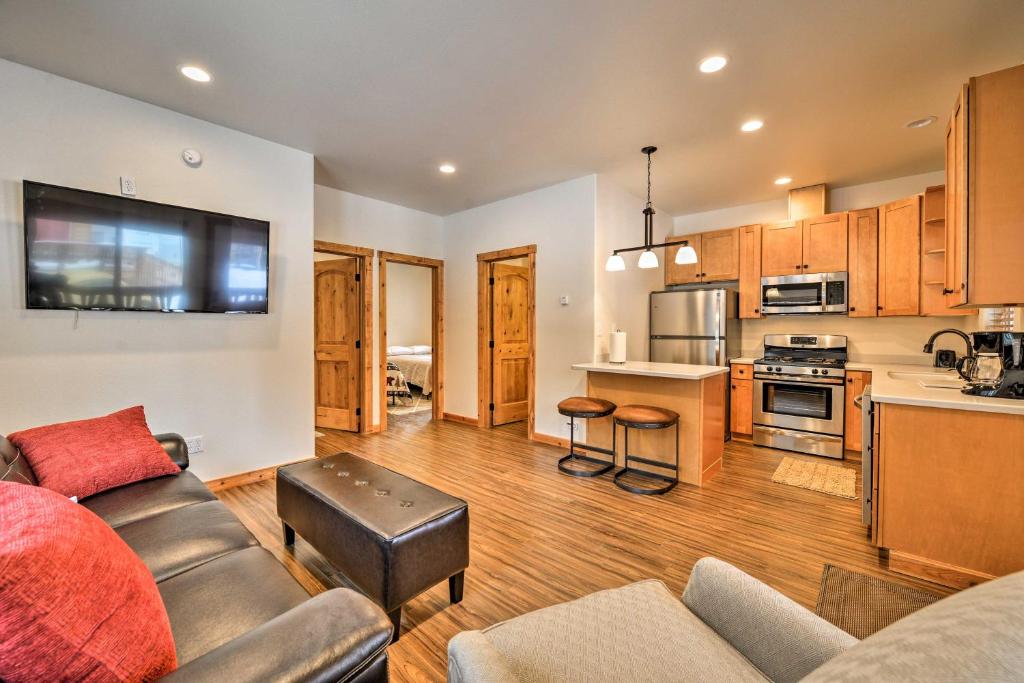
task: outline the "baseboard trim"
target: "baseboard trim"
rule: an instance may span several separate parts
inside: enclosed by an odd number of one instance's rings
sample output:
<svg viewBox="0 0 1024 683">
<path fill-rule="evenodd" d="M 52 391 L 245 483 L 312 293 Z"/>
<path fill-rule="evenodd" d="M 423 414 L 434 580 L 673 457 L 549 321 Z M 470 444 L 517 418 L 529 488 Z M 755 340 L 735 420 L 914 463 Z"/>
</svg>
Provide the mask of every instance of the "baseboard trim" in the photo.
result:
<svg viewBox="0 0 1024 683">
<path fill-rule="evenodd" d="M 895 572 L 912 576 L 945 586 L 958 589 L 965 589 L 996 578 L 996 576 L 982 572 L 914 555 L 897 550 L 889 549 L 889 569 Z"/>
<path fill-rule="evenodd" d="M 541 443 L 561 448 L 569 448 L 569 440 L 555 436 L 539 432 L 534 432 L 532 440 Z M 583 449 L 582 445 L 577 444 L 578 448 Z"/>
<path fill-rule="evenodd" d="M 442 414 L 444 420 L 474 426 L 478 426 L 478 418 L 446 412 Z"/>
<path fill-rule="evenodd" d="M 229 489 L 275 478 L 277 469 L 283 466 L 312 459 L 314 458 L 307 458 L 305 459 L 293 461 L 251 471 L 236 474 L 211 480 L 205 481 L 206 486 L 214 493 Z"/>
</svg>

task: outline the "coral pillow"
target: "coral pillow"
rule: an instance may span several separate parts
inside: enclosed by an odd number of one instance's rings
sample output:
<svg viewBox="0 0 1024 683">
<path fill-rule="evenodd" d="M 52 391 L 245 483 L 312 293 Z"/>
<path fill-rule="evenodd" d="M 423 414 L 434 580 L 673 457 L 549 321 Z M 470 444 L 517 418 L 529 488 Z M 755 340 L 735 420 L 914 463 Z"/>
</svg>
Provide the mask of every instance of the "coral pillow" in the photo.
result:
<svg viewBox="0 0 1024 683">
<path fill-rule="evenodd" d="M 135 406 L 103 417 L 56 424 L 24 430 L 9 435 L 7 439 L 20 449 L 31 467 L 40 485 L 58 492 L 68 497 L 75 496 L 80 499 L 108 489 L 159 476 L 178 473 L 180 469 L 169 457 L 149 430 L 142 406 Z"/>
<path fill-rule="evenodd" d="M 25 484 L 0 481 L 0 625 L 0 679 L 5 681 L 112 680 L 152 680 L 173 671 L 177 665 L 174 644 L 167 614 L 151 573 L 120 537 L 96 515 L 55 492 Z"/>
</svg>

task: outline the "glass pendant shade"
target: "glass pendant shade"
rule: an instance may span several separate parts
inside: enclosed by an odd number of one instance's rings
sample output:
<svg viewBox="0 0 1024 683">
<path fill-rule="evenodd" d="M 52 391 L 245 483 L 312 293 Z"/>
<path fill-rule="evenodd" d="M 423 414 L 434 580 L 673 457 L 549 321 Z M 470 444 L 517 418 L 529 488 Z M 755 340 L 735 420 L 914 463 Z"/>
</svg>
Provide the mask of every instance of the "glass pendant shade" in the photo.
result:
<svg viewBox="0 0 1024 683">
<path fill-rule="evenodd" d="M 642 252 L 638 260 L 638 268 L 645 269 L 657 268 L 659 265 L 657 257 L 655 253 L 649 249 Z"/>
<path fill-rule="evenodd" d="M 696 264 L 698 260 L 695 249 L 692 246 L 686 245 L 679 248 L 676 254 L 674 262 L 678 265 Z"/>
<path fill-rule="evenodd" d="M 624 271 L 625 269 L 625 264 L 621 255 L 613 254 L 608 257 L 605 267 L 607 272 Z"/>
</svg>

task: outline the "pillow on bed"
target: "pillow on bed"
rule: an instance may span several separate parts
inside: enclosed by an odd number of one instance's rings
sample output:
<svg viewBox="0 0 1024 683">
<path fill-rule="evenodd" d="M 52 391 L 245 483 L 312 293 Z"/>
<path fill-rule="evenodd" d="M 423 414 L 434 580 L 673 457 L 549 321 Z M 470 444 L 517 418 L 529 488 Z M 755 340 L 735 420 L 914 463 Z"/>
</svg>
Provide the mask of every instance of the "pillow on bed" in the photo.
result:
<svg viewBox="0 0 1024 683">
<path fill-rule="evenodd" d="M 413 348 L 406 346 L 388 346 L 386 352 L 387 356 L 404 355 L 410 355 L 414 354 Z"/>
<path fill-rule="evenodd" d="M 433 348 L 429 345 L 415 345 L 411 347 L 411 353 L 415 355 L 424 355 L 431 354 Z"/>
</svg>

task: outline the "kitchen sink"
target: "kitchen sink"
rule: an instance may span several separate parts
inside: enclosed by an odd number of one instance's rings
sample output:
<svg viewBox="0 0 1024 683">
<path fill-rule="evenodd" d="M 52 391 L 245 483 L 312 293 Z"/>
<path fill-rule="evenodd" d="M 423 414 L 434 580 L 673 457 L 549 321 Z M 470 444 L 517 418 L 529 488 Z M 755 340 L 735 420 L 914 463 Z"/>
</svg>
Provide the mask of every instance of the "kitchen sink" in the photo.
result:
<svg viewBox="0 0 1024 683">
<path fill-rule="evenodd" d="M 950 389 L 961 390 L 964 385 L 956 372 L 951 370 L 937 370 L 935 371 L 891 371 L 887 373 L 889 377 L 896 380 L 913 381 L 923 388 L 934 389 Z"/>
</svg>

